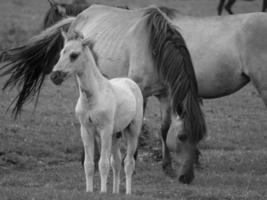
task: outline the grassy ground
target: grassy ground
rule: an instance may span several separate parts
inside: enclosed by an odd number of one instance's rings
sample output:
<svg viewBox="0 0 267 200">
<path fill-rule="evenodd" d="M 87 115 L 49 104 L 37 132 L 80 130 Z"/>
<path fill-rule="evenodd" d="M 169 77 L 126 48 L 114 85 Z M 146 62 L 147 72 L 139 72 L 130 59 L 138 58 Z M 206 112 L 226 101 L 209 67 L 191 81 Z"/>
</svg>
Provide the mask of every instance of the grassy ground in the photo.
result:
<svg viewBox="0 0 267 200">
<path fill-rule="evenodd" d="M 190 186 L 180 184 L 176 179 L 170 179 L 161 172 L 161 164 L 158 160 L 158 151 L 160 144 L 158 140 L 159 120 L 158 104 L 155 99 L 151 99 L 148 106 L 146 126 L 150 136 L 147 147 L 141 149 L 133 184 L 133 195 L 129 197 L 124 195 L 101 195 L 97 193 L 85 194 L 85 183 L 83 170 L 79 162 L 81 143 L 79 132 L 79 125 L 74 116 L 74 108 L 77 95 L 74 82 L 70 80 L 65 85 L 63 90 L 55 87 L 48 80 L 43 89 L 37 109 L 34 112 L 34 104 L 27 105 L 20 119 L 15 122 L 11 117 L 10 113 L 6 113 L 6 109 L 16 93 L 16 89 L 0 93 L 0 200 L 35 199 L 93 199 L 191 199 L 215 200 L 228 199 L 267 199 L 267 122 L 267 113 L 257 93 L 250 85 L 233 95 L 215 100 L 204 101 L 204 107 L 209 131 L 208 136 L 201 146 L 203 155 L 201 159 L 203 169 L 196 170 L 196 178 Z M 44 0 L 0 0 L 0 49 L 15 46 L 35 34 L 39 32 L 44 14 L 49 4 Z M 217 0 L 167 0 L 163 3 L 177 8 L 186 13 L 198 16 L 212 15 L 216 13 Z M 250 12 L 260 10 L 261 0 L 252 2 L 238 1 L 234 7 L 235 12 Z M 127 1 L 117 0 L 108 3 L 124 5 L 128 4 L 134 7 L 152 4 L 163 4 L 161 1 L 143 0 Z M 125 192 L 125 180 L 122 174 L 121 193 Z M 95 189 L 99 192 L 99 178 L 97 173 Z M 0 85 L 4 83 L 5 78 L 0 79 Z M 111 181 L 109 181 L 109 191 L 111 188 Z M 98 2 L 108 2 L 103 0 Z"/>
</svg>

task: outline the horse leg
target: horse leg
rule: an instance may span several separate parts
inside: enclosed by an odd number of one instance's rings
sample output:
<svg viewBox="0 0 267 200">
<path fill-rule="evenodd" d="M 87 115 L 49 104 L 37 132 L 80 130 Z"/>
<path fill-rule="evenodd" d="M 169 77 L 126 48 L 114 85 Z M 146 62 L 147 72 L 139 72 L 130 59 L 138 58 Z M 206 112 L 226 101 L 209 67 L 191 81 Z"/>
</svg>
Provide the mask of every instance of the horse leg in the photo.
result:
<svg viewBox="0 0 267 200">
<path fill-rule="evenodd" d="M 176 174 L 172 167 L 172 164 L 170 152 L 166 144 L 166 142 L 168 131 L 170 127 L 171 121 L 171 110 L 168 97 L 166 96 L 168 95 L 166 95 L 157 96 L 157 97 L 160 103 L 161 119 L 161 130 L 162 150 L 162 166 L 163 170 L 168 176 L 172 177 L 176 177 Z"/>
<path fill-rule="evenodd" d="M 267 0 L 263 0 L 262 12 L 265 12 L 267 7 Z"/>
<path fill-rule="evenodd" d="M 133 173 L 135 168 L 135 163 L 134 154 L 137 147 L 137 145 L 138 137 L 130 131 L 125 131 L 126 135 L 127 145 L 127 153 L 126 157 L 124 161 L 124 167 L 126 178 L 126 194 L 131 194 L 131 190 L 132 176 Z"/>
<path fill-rule="evenodd" d="M 94 167 L 95 169 L 94 162 L 94 136 L 93 131 L 89 133 L 84 125 L 81 125 L 81 137 L 83 142 L 84 148 L 84 168 L 86 179 L 86 192 L 93 192 L 93 185 Z"/>
<path fill-rule="evenodd" d="M 112 128 L 105 128 L 100 131 L 101 149 L 99 164 L 99 169 L 101 181 L 101 188 L 100 192 L 104 193 L 107 192 L 107 180 L 110 167 L 110 165 L 109 161 L 111 153 L 112 145 Z"/>
<path fill-rule="evenodd" d="M 94 141 L 94 159 L 95 169 L 97 172 L 98 168 L 98 164 L 100 157 L 100 153 L 98 145 L 96 138 L 95 136 Z M 83 148 L 81 154 L 81 159 L 80 159 L 82 166 L 84 166 L 85 152 Z"/>
<path fill-rule="evenodd" d="M 118 138 L 116 134 L 114 136 L 113 134 L 112 143 L 111 160 L 111 164 L 113 172 L 113 193 L 119 193 L 120 179 L 121 160 L 120 143 L 120 138 Z"/>
<path fill-rule="evenodd" d="M 221 15 L 223 10 L 223 5 L 224 7 L 225 0 L 220 0 L 219 4 L 217 9 L 218 15 Z"/>
<path fill-rule="evenodd" d="M 132 176 L 134 172 L 135 168 L 135 161 L 134 156 L 136 152 L 138 143 L 138 137 L 139 137 L 142 125 L 142 116 L 140 119 L 137 115 L 137 118 L 133 120 L 129 126 L 125 131 L 125 133 L 127 144 L 127 153 L 126 157 L 124 161 L 124 168 L 126 176 L 126 194 L 131 194 Z"/>
<path fill-rule="evenodd" d="M 231 9 L 233 5 L 236 1 L 237 0 L 229 0 L 225 7 L 225 8 L 228 12 L 228 13 L 232 15 L 233 14 L 234 14 Z"/>
</svg>

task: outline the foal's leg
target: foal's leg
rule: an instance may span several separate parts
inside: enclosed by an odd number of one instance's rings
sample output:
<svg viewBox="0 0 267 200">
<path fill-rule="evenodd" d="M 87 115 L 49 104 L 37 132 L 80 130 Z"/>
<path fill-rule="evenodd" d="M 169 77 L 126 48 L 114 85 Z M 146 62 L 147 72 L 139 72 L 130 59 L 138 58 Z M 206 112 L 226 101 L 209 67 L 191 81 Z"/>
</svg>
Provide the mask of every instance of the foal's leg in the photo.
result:
<svg viewBox="0 0 267 200">
<path fill-rule="evenodd" d="M 142 117 L 138 118 L 133 121 L 125 131 L 125 133 L 127 144 L 127 153 L 126 157 L 124 161 L 124 168 L 126 176 L 126 194 L 131 194 L 131 190 L 132 176 L 135 169 L 135 162 L 134 155 L 136 151 L 138 142 L 138 138 L 141 130 L 142 122 Z"/>
<path fill-rule="evenodd" d="M 120 143 L 120 137 L 119 139 L 115 133 L 112 138 L 112 141 L 111 164 L 113 171 L 113 193 L 119 193 L 120 183 L 120 178 L 121 160 Z"/>
<path fill-rule="evenodd" d="M 101 146 L 101 150 L 99 164 L 99 169 L 101 181 L 101 188 L 100 192 L 106 192 L 107 190 L 107 180 L 110 167 L 110 163 L 109 162 L 111 153 L 112 141 L 112 127 L 109 126 L 104 128 L 100 131 Z"/>
<path fill-rule="evenodd" d="M 171 110 L 168 97 L 164 95 L 160 96 L 157 96 L 158 99 L 160 103 L 161 119 L 161 131 L 162 149 L 162 166 L 164 171 L 167 175 L 171 177 L 175 177 L 176 176 L 175 172 L 172 167 L 172 164 L 170 152 L 166 144 L 166 142 L 168 131 L 170 127 L 171 121 Z"/>
<path fill-rule="evenodd" d="M 84 164 L 84 168 L 86 179 L 86 192 L 93 192 L 93 186 L 94 168 L 95 168 L 94 161 L 94 131 L 88 131 L 85 126 L 81 124 L 81 137 L 83 142 L 85 155 Z"/>
</svg>

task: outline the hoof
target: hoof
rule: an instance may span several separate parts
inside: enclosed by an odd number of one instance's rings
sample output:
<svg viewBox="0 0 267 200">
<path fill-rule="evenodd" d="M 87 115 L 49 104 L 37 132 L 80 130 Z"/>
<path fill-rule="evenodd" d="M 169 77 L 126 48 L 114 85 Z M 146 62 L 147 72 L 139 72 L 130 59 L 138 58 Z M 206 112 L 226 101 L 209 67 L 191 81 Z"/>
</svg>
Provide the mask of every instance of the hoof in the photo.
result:
<svg viewBox="0 0 267 200">
<path fill-rule="evenodd" d="M 231 9 L 230 7 L 226 6 L 225 9 L 230 15 L 233 15 L 234 14 Z"/>
<path fill-rule="evenodd" d="M 170 166 L 166 166 L 164 167 L 163 165 L 163 170 L 166 175 L 171 178 L 176 178 L 177 176 L 176 171 Z"/>
<path fill-rule="evenodd" d="M 179 177 L 179 181 L 184 184 L 189 184 L 193 181 L 194 177 L 193 173 L 192 175 L 182 175 Z"/>
</svg>

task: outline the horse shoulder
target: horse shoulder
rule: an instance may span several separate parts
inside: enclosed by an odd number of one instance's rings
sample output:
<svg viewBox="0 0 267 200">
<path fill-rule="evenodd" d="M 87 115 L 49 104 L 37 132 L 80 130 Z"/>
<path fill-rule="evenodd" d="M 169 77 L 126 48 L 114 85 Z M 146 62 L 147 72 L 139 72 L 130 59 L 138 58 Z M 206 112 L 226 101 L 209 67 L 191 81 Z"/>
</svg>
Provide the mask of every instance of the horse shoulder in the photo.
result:
<svg viewBox="0 0 267 200">
<path fill-rule="evenodd" d="M 145 96 L 150 96 L 151 86 L 157 85 L 158 81 L 158 76 L 154 66 L 149 45 L 149 34 L 147 30 L 147 18 L 148 17 L 144 16 L 139 19 L 136 22 L 129 30 L 127 34 L 128 41 L 126 45 L 127 50 L 129 58 L 129 67 L 128 76 L 137 83 L 140 88 L 141 88 L 142 92 L 147 91 Z"/>
</svg>

